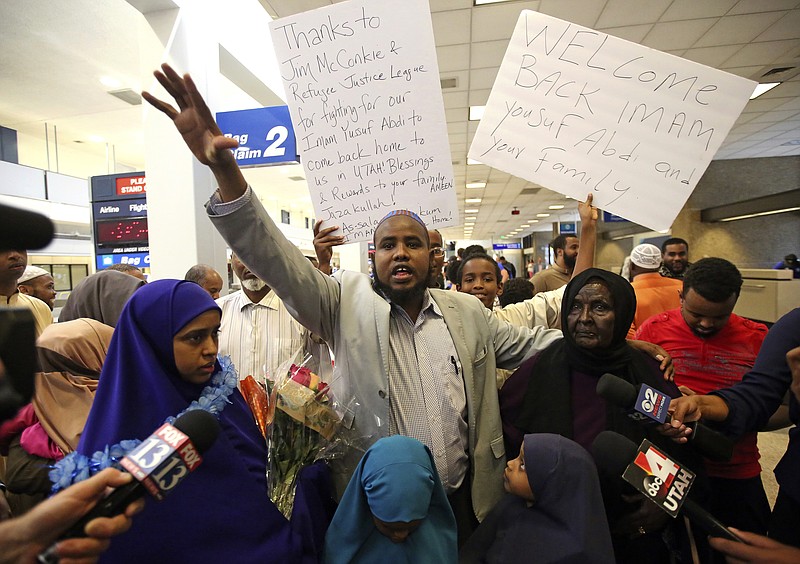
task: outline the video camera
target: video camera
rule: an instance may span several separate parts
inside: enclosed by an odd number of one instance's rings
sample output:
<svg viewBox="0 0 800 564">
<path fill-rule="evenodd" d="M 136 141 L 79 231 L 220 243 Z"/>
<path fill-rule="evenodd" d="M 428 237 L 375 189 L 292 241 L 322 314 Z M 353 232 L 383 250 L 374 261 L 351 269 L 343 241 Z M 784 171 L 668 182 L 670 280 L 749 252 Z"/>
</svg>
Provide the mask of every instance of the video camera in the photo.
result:
<svg viewBox="0 0 800 564">
<path fill-rule="evenodd" d="M 2 364 L 0 368 L 0 423 L 14 416 L 20 408 L 29 402 L 34 390 L 34 374 L 36 370 L 35 327 L 33 315 L 30 310 L 23 308 L 2 308 L 0 312 L 0 360 Z"/>
</svg>

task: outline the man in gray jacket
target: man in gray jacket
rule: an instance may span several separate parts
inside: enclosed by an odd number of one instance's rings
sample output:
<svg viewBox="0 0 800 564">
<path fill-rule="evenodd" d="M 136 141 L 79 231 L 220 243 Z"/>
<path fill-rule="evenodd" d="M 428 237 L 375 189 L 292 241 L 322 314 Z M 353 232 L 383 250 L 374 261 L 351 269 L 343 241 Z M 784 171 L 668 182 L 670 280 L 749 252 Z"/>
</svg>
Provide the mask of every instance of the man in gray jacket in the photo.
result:
<svg viewBox="0 0 800 564">
<path fill-rule="evenodd" d="M 474 296 L 426 288 L 432 258 L 426 226 L 413 213 L 400 211 L 382 221 L 374 231 L 376 283 L 364 273 L 341 271 L 330 277 L 317 270 L 283 235 L 253 195 L 230 150 L 237 142 L 223 136 L 189 76 L 181 77 L 165 64 L 155 77 L 175 99 L 180 111 L 144 92 L 145 99 L 172 119 L 193 154 L 214 172 L 219 188 L 206 207 L 211 220 L 240 259 L 278 294 L 294 317 L 333 348 L 336 360 L 333 391 L 356 399 L 359 404 L 350 423 L 356 434 L 372 442 L 383 436 L 398 433 L 418 438 L 434 452 L 436 466 L 456 512 L 462 539 L 468 533 L 474 518 L 481 520 L 502 496 L 505 455 L 495 382 L 495 367 L 511 369 L 562 336 L 558 330 L 519 328 L 497 319 Z M 337 486 L 348 479 L 361 453 L 357 452 L 338 469 Z"/>
</svg>

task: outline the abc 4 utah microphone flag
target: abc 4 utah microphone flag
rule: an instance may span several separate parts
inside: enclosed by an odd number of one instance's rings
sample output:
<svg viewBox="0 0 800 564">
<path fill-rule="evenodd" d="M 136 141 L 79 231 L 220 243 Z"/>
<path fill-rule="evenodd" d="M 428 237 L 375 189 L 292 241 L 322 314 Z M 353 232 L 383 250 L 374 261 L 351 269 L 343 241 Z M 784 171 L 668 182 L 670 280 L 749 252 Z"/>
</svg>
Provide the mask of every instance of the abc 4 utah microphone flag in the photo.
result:
<svg viewBox="0 0 800 564">
<path fill-rule="evenodd" d="M 141 444 L 122 459 L 121 464 L 137 481 L 141 482 L 155 499 L 160 500 L 172 490 L 188 473 L 193 471 L 202 461 L 201 456 L 187 435 L 172 425 L 165 423 Z"/>
<path fill-rule="evenodd" d="M 676 517 L 695 478 L 695 474 L 666 456 L 654 445 L 645 438 L 640 445 L 635 459 L 626 469 L 622 477 L 639 491 L 673 517 Z"/>
</svg>

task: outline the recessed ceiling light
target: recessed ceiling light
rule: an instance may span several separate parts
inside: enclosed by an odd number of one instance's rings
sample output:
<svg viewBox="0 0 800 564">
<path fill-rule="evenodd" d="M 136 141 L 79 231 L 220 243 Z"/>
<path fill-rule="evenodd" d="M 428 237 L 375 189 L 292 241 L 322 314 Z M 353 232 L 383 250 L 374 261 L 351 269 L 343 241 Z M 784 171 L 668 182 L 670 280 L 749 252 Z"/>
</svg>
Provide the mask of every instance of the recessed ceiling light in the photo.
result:
<svg viewBox="0 0 800 564">
<path fill-rule="evenodd" d="M 463 218 L 468 221 L 473 221 L 477 219 L 477 217 L 475 216 L 470 216 Z"/>
<path fill-rule="evenodd" d="M 530 227 L 530 224 L 525 224 L 521 225 L 521 228 L 526 228 Z"/>
<path fill-rule="evenodd" d="M 463 224 L 465 225 L 463 226 L 467 227 L 471 227 L 475 225 L 474 222 L 467 222 Z"/>
<path fill-rule="evenodd" d="M 549 209 L 552 210 L 559 210 L 564 208 L 566 206 L 559 204 L 557 205 L 551 205 L 547 208 Z"/>
<path fill-rule="evenodd" d="M 485 106 L 469 106 L 469 120 L 472 121 L 480 120 L 483 116 L 485 110 Z"/>
<path fill-rule="evenodd" d="M 545 218 L 550 216 L 550 214 L 546 213 L 539 213 L 535 215 L 540 218 Z"/>
<path fill-rule="evenodd" d="M 112 89 L 116 89 L 122 87 L 122 82 L 114 77 L 104 76 L 99 79 L 102 84 L 107 87 Z"/>
<path fill-rule="evenodd" d="M 482 199 L 480 198 L 467 198 L 466 200 L 465 198 L 465 203 L 471 204 L 480 203 L 481 203 Z"/>
<path fill-rule="evenodd" d="M 466 209 L 464 213 L 469 214 L 479 213 L 479 209 Z"/>
<path fill-rule="evenodd" d="M 486 184 L 486 182 L 471 182 L 473 183 L 468 183 L 466 184 L 466 188 L 471 189 L 480 189 L 485 188 Z"/>
<path fill-rule="evenodd" d="M 772 82 L 770 83 L 761 83 L 757 84 L 754 90 L 749 99 L 752 100 L 758 97 L 779 85 L 782 82 Z"/>
</svg>

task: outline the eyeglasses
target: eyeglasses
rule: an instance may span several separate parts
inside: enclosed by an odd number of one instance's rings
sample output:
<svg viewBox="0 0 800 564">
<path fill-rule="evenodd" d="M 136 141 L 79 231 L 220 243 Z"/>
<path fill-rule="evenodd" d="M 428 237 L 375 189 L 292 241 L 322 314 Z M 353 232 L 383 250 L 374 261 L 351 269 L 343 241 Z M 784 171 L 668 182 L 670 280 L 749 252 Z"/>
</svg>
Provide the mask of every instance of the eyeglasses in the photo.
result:
<svg viewBox="0 0 800 564">
<path fill-rule="evenodd" d="M 437 256 L 444 256 L 445 252 L 445 250 L 441 247 L 433 247 L 432 250 L 434 255 Z"/>
</svg>

